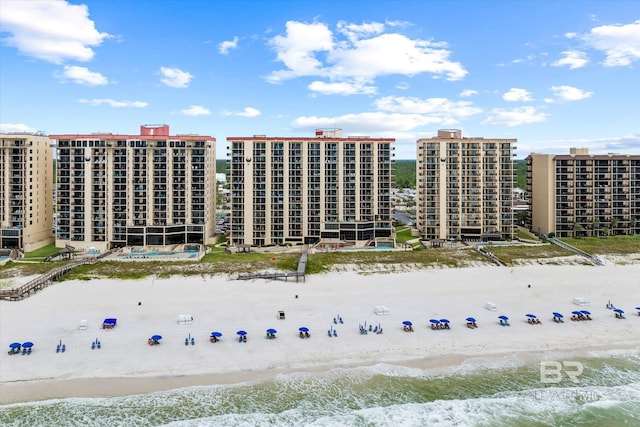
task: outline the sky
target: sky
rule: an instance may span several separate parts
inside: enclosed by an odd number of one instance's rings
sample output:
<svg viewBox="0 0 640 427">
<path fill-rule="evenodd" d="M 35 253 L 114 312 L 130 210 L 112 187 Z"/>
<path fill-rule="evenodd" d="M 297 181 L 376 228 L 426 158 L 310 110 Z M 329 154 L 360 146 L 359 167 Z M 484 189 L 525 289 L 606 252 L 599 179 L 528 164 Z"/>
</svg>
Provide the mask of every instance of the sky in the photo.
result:
<svg viewBox="0 0 640 427">
<path fill-rule="evenodd" d="M 227 158 L 227 136 L 313 137 L 316 128 L 341 128 L 344 136 L 395 137 L 395 159 L 416 159 L 416 139 L 434 137 L 439 129 L 461 129 L 464 137 L 517 138 L 516 158 L 523 159 L 531 152 L 566 154 L 570 147 L 586 147 L 593 153 L 640 154 L 640 1 L 521 0 L 304 1 L 104 0 L 0 0 L 0 132 L 42 132 L 49 135 L 103 132 L 136 135 L 143 124 L 170 124 L 171 134 L 213 135 L 217 140 L 217 158 Z"/>
</svg>

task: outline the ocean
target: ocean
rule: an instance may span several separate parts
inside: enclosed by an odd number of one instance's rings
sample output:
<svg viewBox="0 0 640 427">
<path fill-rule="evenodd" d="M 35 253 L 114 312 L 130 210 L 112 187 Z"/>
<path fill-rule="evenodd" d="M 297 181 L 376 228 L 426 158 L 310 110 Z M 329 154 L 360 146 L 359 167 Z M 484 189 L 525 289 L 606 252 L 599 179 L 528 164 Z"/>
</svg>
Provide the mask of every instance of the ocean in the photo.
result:
<svg viewBox="0 0 640 427">
<path fill-rule="evenodd" d="M 300 373 L 280 375 L 266 382 L 192 387 L 153 393 L 107 398 L 69 398 L 0 406 L 0 426 L 224 426 L 360 426 L 364 427 L 383 426 L 633 426 L 640 425 L 640 353 L 636 350 L 586 353 L 586 357 L 574 358 L 566 365 L 557 362 L 541 375 L 541 363 L 526 362 L 517 356 L 494 359 L 476 359 L 454 367 L 427 370 L 386 364 L 350 369 L 335 369 L 321 373 Z"/>
</svg>

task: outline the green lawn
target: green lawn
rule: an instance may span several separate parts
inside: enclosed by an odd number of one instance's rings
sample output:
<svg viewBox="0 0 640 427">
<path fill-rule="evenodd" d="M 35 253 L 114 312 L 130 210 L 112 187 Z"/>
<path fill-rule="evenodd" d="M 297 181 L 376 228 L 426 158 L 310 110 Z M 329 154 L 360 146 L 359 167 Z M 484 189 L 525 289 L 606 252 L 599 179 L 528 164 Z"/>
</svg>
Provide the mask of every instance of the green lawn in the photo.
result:
<svg viewBox="0 0 640 427">
<path fill-rule="evenodd" d="M 54 255 L 61 251 L 63 248 L 57 248 L 53 243 L 33 251 L 25 253 L 25 258 L 46 258 L 47 256 Z"/>
<path fill-rule="evenodd" d="M 571 238 L 560 239 L 569 244 L 590 254 L 598 255 L 601 254 L 614 254 L 621 255 L 640 254 L 640 235 L 635 235 L 631 236 L 619 236 L 597 237 Z"/>
<path fill-rule="evenodd" d="M 415 238 L 411 233 L 411 228 L 407 226 L 400 226 L 396 228 L 396 242 L 399 243 L 404 243 Z"/>
</svg>

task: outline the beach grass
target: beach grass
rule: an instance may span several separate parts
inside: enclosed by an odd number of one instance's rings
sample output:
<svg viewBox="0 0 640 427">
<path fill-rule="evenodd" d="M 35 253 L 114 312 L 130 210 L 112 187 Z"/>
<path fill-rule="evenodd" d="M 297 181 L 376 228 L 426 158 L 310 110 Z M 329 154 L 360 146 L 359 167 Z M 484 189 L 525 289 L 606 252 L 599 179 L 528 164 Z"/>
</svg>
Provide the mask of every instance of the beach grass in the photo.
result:
<svg viewBox="0 0 640 427">
<path fill-rule="evenodd" d="M 555 245 L 545 244 L 546 245 L 526 246 L 493 246 L 486 249 L 492 253 L 507 266 L 517 265 L 524 260 L 529 261 L 532 259 L 547 259 L 551 258 L 572 256 L 574 253 Z"/>
</svg>

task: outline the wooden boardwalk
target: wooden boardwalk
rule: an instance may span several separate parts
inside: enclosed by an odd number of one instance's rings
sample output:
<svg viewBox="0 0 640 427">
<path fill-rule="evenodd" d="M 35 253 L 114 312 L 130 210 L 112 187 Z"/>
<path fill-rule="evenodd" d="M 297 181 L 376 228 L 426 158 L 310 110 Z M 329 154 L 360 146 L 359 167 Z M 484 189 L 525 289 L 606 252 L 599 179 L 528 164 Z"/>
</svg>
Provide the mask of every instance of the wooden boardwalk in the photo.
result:
<svg viewBox="0 0 640 427">
<path fill-rule="evenodd" d="M 281 280 L 288 281 L 289 278 L 294 278 L 297 283 L 301 277 L 304 283 L 306 280 L 306 267 L 308 256 L 308 245 L 305 245 L 298 262 L 297 272 L 268 272 L 248 274 L 239 275 L 237 279 L 240 280 L 266 279 L 273 280 Z"/>
<path fill-rule="evenodd" d="M 93 258 L 79 261 L 75 261 L 60 267 L 55 268 L 23 285 L 17 288 L 7 289 L 0 289 L 0 300 L 5 300 L 14 301 L 21 300 L 31 295 L 31 294 L 43 289 L 72 269 L 78 266 L 86 264 L 93 264 L 97 261 Z"/>
</svg>

